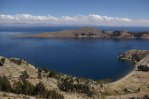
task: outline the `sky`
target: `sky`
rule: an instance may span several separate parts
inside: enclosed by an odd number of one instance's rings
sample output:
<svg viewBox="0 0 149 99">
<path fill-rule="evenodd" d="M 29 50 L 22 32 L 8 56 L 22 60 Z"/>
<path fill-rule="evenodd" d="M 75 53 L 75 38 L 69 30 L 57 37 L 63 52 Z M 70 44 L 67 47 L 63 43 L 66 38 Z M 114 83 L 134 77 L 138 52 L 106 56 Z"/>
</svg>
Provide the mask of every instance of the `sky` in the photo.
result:
<svg viewBox="0 0 149 99">
<path fill-rule="evenodd" d="M 94 25 L 113 26 L 149 26 L 149 12 L 148 14 L 149 8 L 149 0 L 0 0 L 0 25 Z"/>
</svg>

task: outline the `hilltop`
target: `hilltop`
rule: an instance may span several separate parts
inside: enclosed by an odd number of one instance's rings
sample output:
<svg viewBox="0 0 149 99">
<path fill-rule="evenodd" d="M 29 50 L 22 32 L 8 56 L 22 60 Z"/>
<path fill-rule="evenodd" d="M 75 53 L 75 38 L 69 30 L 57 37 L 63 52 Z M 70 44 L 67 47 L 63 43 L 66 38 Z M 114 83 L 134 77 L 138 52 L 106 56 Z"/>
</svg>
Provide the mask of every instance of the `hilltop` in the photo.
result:
<svg viewBox="0 0 149 99">
<path fill-rule="evenodd" d="M 54 32 L 39 33 L 35 34 L 23 35 L 18 35 L 15 37 L 31 37 L 35 38 L 33 37 L 48 38 L 111 38 L 126 39 L 149 39 L 149 32 L 130 32 L 126 30 L 122 31 L 107 31 L 99 30 L 95 28 L 87 27 L 83 27 L 85 28 L 81 28 L 77 30 L 66 30 Z"/>
</svg>

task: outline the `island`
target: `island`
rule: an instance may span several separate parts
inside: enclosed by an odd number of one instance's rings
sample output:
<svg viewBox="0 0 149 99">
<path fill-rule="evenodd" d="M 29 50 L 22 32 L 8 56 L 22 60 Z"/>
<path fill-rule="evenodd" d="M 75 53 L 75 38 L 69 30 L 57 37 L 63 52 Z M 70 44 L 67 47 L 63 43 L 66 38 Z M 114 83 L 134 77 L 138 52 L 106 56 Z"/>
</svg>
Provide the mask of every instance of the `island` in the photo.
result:
<svg viewBox="0 0 149 99">
<path fill-rule="evenodd" d="M 137 50 L 133 49 L 123 53 L 118 56 L 118 59 L 132 62 L 134 65 L 134 69 L 129 73 L 123 77 L 116 81 L 104 80 L 95 80 L 80 78 L 48 70 L 45 66 L 45 68 L 40 68 L 31 64 L 26 61 L 22 59 L 16 58 L 12 58 L 0 57 L 0 97 L 3 98 L 10 98 L 8 99 L 15 98 L 23 99 L 25 98 L 34 99 L 38 98 L 43 99 L 93 99 L 148 99 L 149 97 L 149 50 Z"/>
<path fill-rule="evenodd" d="M 24 34 L 14 36 L 16 37 L 25 37 L 40 38 L 110 38 L 125 39 L 149 39 L 149 32 L 130 32 L 126 30 L 120 31 L 109 31 L 99 30 L 95 28 L 89 27 L 84 27 L 82 28 L 81 28 L 77 30 L 66 30 L 54 32 L 39 33 L 35 34 Z"/>
</svg>

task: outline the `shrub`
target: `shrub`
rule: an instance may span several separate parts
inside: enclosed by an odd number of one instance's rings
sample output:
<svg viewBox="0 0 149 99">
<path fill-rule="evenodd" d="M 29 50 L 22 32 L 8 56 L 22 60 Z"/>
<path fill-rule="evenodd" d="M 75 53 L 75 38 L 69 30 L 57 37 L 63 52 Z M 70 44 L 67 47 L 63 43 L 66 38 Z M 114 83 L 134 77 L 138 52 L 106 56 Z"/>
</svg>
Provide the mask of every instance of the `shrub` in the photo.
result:
<svg viewBox="0 0 149 99">
<path fill-rule="evenodd" d="M 140 38 L 141 38 L 142 34 L 143 33 L 131 33 L 135 36 L 133 37 Z"/>
<path fill-rule="evenodd" d="M 39 96 L 43 98 L 52 99 L 64 99 L 64 96 L 56 92 L 55 90 L 51 91 L 46 90 L 46 89 L 43 83 L 39 82 L 35 87 L 34 94 Z"/>
<path fill-rule="evenodd" d="M 22 84 L 19 80 L 17 83 L 16 81 L 13 85 L 13 91 L 12 92 L 17 94 L 21 94 L 22 92 Z"/>
<path fill-rule="evenodd" d="M 5 58 L 1 58 L 0 62 L 0 66 L 4 66 L 3 65 L 6 59 Z"/>
<path fill-rule="evenodd" d="M 48 73 L 49 72 L 48 67 L 44 67 L 42 68 L 45 73 Z"/>
<path fill-rule="evenodd" d="M 18 65 L 21 65 L 22 63 L 22 59 L 20 59 L 10 58 L 9 60 L 14 63 Z"/>
<path fill-rule="evenodd" d="M 81 33 L 82 36 L 86 35 L 84 34 L 86 33 Z"/>
<path fill-rule="evenodd" d="M 59 89 L 61 89 L 63 91 L 69 92 L 67 91 L 73 91 L 74 87 L 73 82 L 72 80 L 68 81 L 68 79 L 64 79 L 64 81 L 63 82 L 59 84 Z"/>
<path fill-rule="evenodd" d="M 132 55 L 131 59 L 135 60 L 136 61 L 140 61 L 141 59 L 141 57 L 137 54 L 136 53 Z"/>
<path fill-rule="evenodd" d="M 0 91 L 9 92 L 11 92 L 11 85 L 7 77 L 5 76 L 1 77 L 0 75 Z"/>
<path fill-rule="evenodd" d="M 35 87 L 34 94 L 36 95 L 40 95 L 38 96 L 43 97 L 45 93 L 46 88 L 45 87 L 43 84 L 44 83 L 39 82 Z"/>
<path fill-rule="evenodd" d="M 121 32 L 119 31 L 114 31 L 112 34 L 112 36 L 120 36 L 121 34 Z"/>
<path fill-rule="evenodd" d="M 89 32 L 88 36 L 91 37 L 89 36 L 94 36 L 96 34 L 92 33 Z"/>
<path fill-rule="evenodd" d="M 15 83 L 14 84 L 13 92 L 19 94 L 32 95 L 33 95 L 35 87 L 34 85 L 33 85 L 29 82 L 25 80 L 22 80 L 24 81 L 20 81 Z"/>
<path fill-rule="evenodd" d="M 41 72 L 42 74 L 42 69 L 38 69 L 38 79 L 41 79 L 42 77 Z"/>
<path fill-rule="evenodd" d="M 0 75 L 0 91 L 9 92 L 15 93 L 18 94 L 30 95 L 39 96 L 42 98 L 49 99 L 64 99 L 64 96 L 58 93 L 54 90 L 50 91 L 45 88 L 44 84 L 40 82 L 35 86 L 33 85 L 25 79 L 21 79 L 20 81 L 14 83 L 13 86 L 13 88 L 11 85 L 7 77 L 5 76 L 1 77 Z"/>
<path fill-rule="evenodd" d="M 144 95 L 143 99 L 149 99 L 149 96 L 148 95 Z"/>
<path fill-rule="evenodd" d="M 58 84 L 60 90 L 68 92 L 75 92 L 82 93 L 86 94 L 91 97 L 93 94 L 93 93 L 90 89 L 89 85 L 85 84 L 81 84 L 77 83 L 79 84 L 74 84 L 73 81 L 73 79 L 69 79 L 67 78 L 65 79 L 64 80 L 64 81 L 60 83 L 59 82 L 59 86 Z"/>
<path fill-rule="evenodd" d="M 2 58 L 1 61 L 3 63 L 7 60 L 4 58 Z"/>
<path fill-rule="evenodd" d="M 23 71 L 19 78 L 22 80 L 25 80 L 29 78 L 29 76 L 27 72 L 28 71 Z"/>
<path fill-rule="evenodd" d="M 59 76 L 58 73 L 54 72 L 55 71 L 50 71 L 48 75 L 48 77 L 51 77 L 56 79 L 60 78 L 57 76 Z"/>
<path fill-rule="evenodd" d="M 78 37 L 80 35 L 77 33 L 75 33 L 75 37 Z"/>
<path fill-rule="evenodd" d="M 149 66 L 145 65 L 140 65 L 137 67 L 139 71 L 145 71 L 145 72 L 149 71 Z"/>
</svg>

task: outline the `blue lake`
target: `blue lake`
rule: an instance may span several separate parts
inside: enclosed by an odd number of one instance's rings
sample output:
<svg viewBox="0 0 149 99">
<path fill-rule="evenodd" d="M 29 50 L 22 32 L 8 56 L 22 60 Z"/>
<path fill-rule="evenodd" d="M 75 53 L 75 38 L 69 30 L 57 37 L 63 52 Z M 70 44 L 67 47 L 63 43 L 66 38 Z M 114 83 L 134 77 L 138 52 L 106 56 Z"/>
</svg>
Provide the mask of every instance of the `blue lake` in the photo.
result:
<svg viewBox="0 0 149 99">
<path fill-rule="evenodd" d="M 129 40 L 107 39 L 58 39 L 54 38 L 48 39 L 34 38 L 14 38 L 10 37 L 10 35 L 19 34 L 34 33 L 52 31 L 56 31 L 68 29 L 76 29 L 80 27 L 60 27 L 42 28 L 38 28 L 34 27 L 30 28 L 2 28 L 1 26 L 0 31 L 0 56 L 11 57 L 15 57 L 22 58 L 35 65 L 41 67 L 46 66 L 51 70 L 63 73 L 69 74 L 74 76 L 87 78 L 94 79 L 112 79 L 114 80 L 119 78 L 123 76 L 133 69 L 133 66 L 129 63 L 122 61 L 118 60 L 117 56 L 121 53 L 127 51 L 131 49 L 149 49 L 149 40 Z"/>
</svg>

